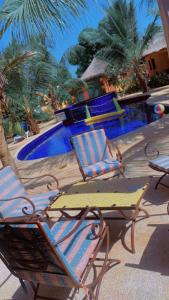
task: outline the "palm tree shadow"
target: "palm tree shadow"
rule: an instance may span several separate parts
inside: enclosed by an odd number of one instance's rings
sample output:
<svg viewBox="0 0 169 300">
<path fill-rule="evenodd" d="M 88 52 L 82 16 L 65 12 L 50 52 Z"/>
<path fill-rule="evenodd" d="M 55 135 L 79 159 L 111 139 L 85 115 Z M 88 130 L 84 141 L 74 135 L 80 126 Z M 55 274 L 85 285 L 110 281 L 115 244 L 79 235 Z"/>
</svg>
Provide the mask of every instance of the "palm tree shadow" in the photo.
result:
<svg viewBox="0 0 169 300">
<path fill-rule="evenodd" d="M 168 238 L 169 234 L 168 229 L 169 231 L 169 225 L 167 224 L 151 224 L 150 227 L 156 227 L 156 228 L 149 241 L 146 248 L 145 249 L 140 262 L 139 264 L 135 264 L 127 263 L 124 265 L 127 267 L 145 270 L 150 271 L 157 272 L 164 276 L 169 276 L 169 262 L 168 258 L 169 248 Z"/>
</svg>

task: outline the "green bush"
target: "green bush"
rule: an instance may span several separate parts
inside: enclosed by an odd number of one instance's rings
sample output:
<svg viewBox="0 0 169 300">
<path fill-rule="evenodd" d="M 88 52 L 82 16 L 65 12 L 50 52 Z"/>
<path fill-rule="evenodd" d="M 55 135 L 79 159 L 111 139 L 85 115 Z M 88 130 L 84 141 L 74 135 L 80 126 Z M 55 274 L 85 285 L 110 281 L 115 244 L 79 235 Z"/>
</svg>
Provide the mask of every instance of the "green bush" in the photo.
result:
<svg viewBox="0 0 169 300">
<path fill-rule="evenodd" d="M 154 88 L 164 86 L 169 84 L 169 74 L 165 73 L 156 73 L 156 74 L 152 76 L 148 84 L 150 88 Z"/>
<path fill-rule="evenodd" d="M 40 122 L 45 122 L 49 121 L 53 118 L 53 114 L 52 116 L 51 114 L 46 112 L 42 112 L 38 113 L 34 112 L 33 115 L 36 120 Z"/>
</svg>

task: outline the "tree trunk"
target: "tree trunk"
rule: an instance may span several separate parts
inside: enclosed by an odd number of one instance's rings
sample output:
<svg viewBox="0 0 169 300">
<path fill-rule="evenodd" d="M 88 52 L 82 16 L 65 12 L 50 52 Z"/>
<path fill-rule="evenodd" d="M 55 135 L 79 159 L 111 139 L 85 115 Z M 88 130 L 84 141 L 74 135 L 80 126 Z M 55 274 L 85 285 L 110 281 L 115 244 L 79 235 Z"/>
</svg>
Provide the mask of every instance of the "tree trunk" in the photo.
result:
<svg viewBox="0 0 169 300">
<path fill-rule="evenodd" d="M 13 158 L 12 157 L 7 145 L 5 137 L 4 130 L 2 122 L 3 117 L 2 112 L 2 104 L 3 96 L 3 92 L 0 88 L 0 159 L 3 167 L 5 167 L 10 165 L 14 171 L 16 175 L 19 175 L 16 165 Z"/>
<path fill-rule="evenodd" d="M 146 81 L 144 77 L 141 73 L 140 70 L 139 71 L 137 67 L 135 71 L 136 77 L 137 78 L 143 93 L 149 92 L 148 91 L 148 87 Z"/>
<path fill-rule="evenodd" d="M 48 96 L 51 100 L 51 106 L 54 112 L 58 109 L 58 105 L 57 100 L 54 94 L 50 91 L 48 92 Z"/>
<path fill-rule="evenodd" d="M 27 112 L 27 118 L 28 124 L 30 128 L 30 129 L 34 135 L 38 134 L 40 131 L 39 127 L 37 123 L 37 122 L 33 117 L 32 111 L 28 111 L 30 112 Z"/>
</svg>

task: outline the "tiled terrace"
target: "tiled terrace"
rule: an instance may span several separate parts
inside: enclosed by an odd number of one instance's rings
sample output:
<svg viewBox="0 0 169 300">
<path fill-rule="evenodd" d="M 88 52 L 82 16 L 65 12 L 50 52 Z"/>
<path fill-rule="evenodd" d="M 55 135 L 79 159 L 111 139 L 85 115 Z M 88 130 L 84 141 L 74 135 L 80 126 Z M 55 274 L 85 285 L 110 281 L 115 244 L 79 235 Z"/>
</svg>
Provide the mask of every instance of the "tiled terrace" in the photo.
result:
<svg viewBox="0 0 169 300">
<path fill-rule="evenodd" d="M 148 167 L 144 152 L 144 145 L 151 139 L 157 144 L 163 154 L 169 154 L 169 136 L 168 132 L 169 124 L 169 117 L 167 116 L 159 121 L 135 132 L 119 138 L 117 142 L 123 153 L 126 169 L 126 177 L 134 178 L 140 182 L 151 181 L 151 185 L 143 200 L 143 205 L 150 214 L 150 218 L 139 221 L 136 225 L 136 254 L 131 254 L 122 244 L 124 233 L 129 224 L 124 221 L 109 221 L 111 236 L 111 242 L 110 257 L 121 259 L 121 264 L 109 270 L 103 280 L 100 292 L 100 300 L 169 300 L 169 245 L 168 241 L 169 235 L 169 217 L 167 214 L 167 204 L 169 200 L 169 190 L 160 186 L 156 192 L 153 188 L 159 174 Z M 31 162 L 17 162 L 18 167 L 21 175 L 33 177 L 39 174 L 51 173 L 57 176 L 62 188 L 74 182 L 82 180 L 73 154 L 70 155 L 57 158 L 44 159 L 39 161 Z M 19 300 L 33 300 L 31 292 L 26 296 L 21 289 L 19 281 L 9 273 L 0 261 L 0 300 L 8 300 L 12 299 Z M 57 299 L 73 299 L 82 300 L 84 295 L 80 292 L 74 293 L 68 289 L 56 289 L 52 290 L 44 287 L 41 294 L 54 297 Z M 44 183 L 37 182 L 33 187 L 27 183 L 28 189 L 33 193 L 44 190 Z M 126 245 L 130 246 L 130 237 L 129 232 L 125 236 L 125 241 Z M 16 153 L 16 147 L 21 146 L 21 143 L 16 146 L 12 145 L 11 148 L 12 153 Z"/>
</svg>

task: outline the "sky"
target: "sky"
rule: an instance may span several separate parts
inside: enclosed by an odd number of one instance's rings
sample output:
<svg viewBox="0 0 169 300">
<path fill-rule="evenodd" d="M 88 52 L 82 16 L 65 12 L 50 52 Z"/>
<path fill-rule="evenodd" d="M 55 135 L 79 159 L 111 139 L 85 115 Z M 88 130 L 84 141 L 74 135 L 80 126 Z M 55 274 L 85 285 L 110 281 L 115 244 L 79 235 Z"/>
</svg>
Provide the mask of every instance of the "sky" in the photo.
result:
<svg viewBox="0 0 169 300">
<path fill-rule="evenodd" d="M 56 29 L 55 34 L 55 44 L 52 50 L 52 54 L 59 60 L 60 60 L 65 51 L 70 47 L 76 44 L 78 39 L 79 34 L 84 28 L 89 27 L 97 28 L 98 24 L 105 15 L 104 7 L 111 1 L 107 0 L 87 0 L 87 10 L 81 10 L 79 17 L 72 17 L 70 20 L 70 25 L 62 34 L 59 29 Z M 151 20 L 151 17 L 147 15 L 147 10 L 145 6 L 141 7 L 139 4 L 140 0 L 135 0 L 138 22 L 140 33 L 143 33 L 145 28 Z M 10 39 L 9 34 L 6 34 L 0 42 L 0 51 L 9 43 Z M 76 68 L 70 66 L 70 71 L 74 74 Z M 0 0 L 0 6 L 1 6 L 4 0 Z"/>
</svg>

